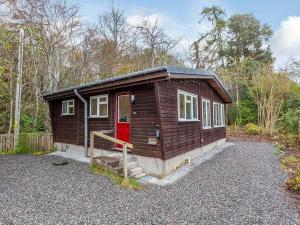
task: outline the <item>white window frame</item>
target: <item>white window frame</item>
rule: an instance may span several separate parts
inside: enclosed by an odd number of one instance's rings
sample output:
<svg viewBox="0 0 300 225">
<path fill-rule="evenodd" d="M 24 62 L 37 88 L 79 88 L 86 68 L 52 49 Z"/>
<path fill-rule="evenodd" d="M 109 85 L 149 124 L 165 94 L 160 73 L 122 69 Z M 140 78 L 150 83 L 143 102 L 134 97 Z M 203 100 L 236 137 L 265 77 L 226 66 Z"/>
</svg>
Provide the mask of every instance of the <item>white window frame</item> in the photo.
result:
<svg viewBox="0 0 300 225">
<path fill-rule="evenodd" d="M 90 110 L 89 117 L 92 118 L 107 118 L 108 116 L 108 94 L 104 94 L 104 95 L 91 96 L 90 99 Z M 91 114 L 92 110 L 91 111 L 92 106 L 91 102 L 93 99 L 97 99 L 97 113 L 98 114 L 94 115 Z M 100 115 L 100 105 L 106 105 L 106 110 L 107 114 L 105 115 Z M 105 102 L 100 102 L 100 98 L 104 98 L 105 96 L 106 100 Z"/>
<path fill-rule="evenodd" d="M 210 129 L 211 127 L 211 101 L 209 99 L 203 98 L 202 99 L 202 103 L 201 101 L 202 105 L 201 104 L 202 108 L 202 125 L 203 129 Z M 209 118 L 204 118 L 204 109 L 203 104 L 204 102 L 209 104 L 209 107 L 206 107 L 206 114 L 207 116 L 209 111 Z M 204 125 L 204 121 L 206 121 L 206 124 L 210 124 L 208 125 Z"/>
<path fill-rule="evenodd" d="M 199 121 L 198 108 L 198 95 L 197 95 L 187 92 L 180 90 L 178 90 L 177 93 L 177 99 L 178 117 L 178 121 Z M 190 102 L 191 108 L 191 119 L 187 119 L 186 116 L 186 106 L 187 96 L 190 96 L 191 98 Z M 180 94 L 183 94 L 184 96 L 184 110 L 185 118 L 181 118 L 180 115 Z M 193 100 L 195 97 L 196 101 L 196 115 L 194 115 Z"/>
<path fill-rule="evenodd" d="M 61 115 L 64 116 L 70 115 L 74 115 L 75 111 L 75 104 L 74 99 L 70 99 L 68 100 L 63 100 L 62 103 L 62 111 Z M 67 104 L 67 112 L 64 112 L 64 104 Z M 73 113 L 70 113 L 70 108 L 73 108 Z M 72 105 L 69 104 L 72 102 Z"/>
<path fill-rule="evenodd" d="M 225 127 L 225 117 L 224 104 L 216 102 L 213 102 L 213 123 L 214 127 Z M 217 112 L 215 112 L 215 106 L 217 105 L 219 107 L 221 115 L 220 113 L 220 124 L 217 124 L 217 119 L 216 121 L 215 116 Z"/>
</svg>

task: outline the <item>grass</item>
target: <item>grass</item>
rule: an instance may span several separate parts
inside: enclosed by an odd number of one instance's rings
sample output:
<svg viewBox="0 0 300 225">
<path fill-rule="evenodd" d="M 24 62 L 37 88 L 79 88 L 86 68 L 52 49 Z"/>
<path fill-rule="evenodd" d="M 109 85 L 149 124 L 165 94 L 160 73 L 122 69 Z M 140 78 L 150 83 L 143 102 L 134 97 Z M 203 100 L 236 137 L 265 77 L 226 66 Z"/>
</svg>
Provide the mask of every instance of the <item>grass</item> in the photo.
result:
<svg viewBox="0 0 300 225">
<path fill-rule="evenodd" d="M 31 153 L 36 156 L 41 156 L 47 154 L 49 154 L 53 152 L 52 150 L 38 150 L 40 151 L 35 151 Z"/>
<path fill-rule="evenodd" d="M 300 158 L 292 155 L 291 155 L 281 158 L 280 163 L 281 161 L 281 164 L 285 165 L 296 164 L 300 164 Z"/>
<path fill-rule="evenodd" d="M 293 191 L 300 192 L 300 169 L 296 171 L 294 175 L 294 176 L 289 179 L 288 180 L 286 183 L 286 185 L 287 189 Z"/>
<path fill-rule="evenodd" d="M 284 154 L 285 146 L 282 144 L 276 142 L 274 145 L 275 149 L 276 150 L 272 153 L 277 157 L 282 157 Z"/>
<path fill-rule="evenodd" d="M 92 172 L 99 175 L 107 177 L 115 183 L 119 185 L 124 188 L 128 189 L 139 190 L 143 187 L 142 186 L 137 180 L 130 178 L 126 179 L 115 172 L 109 169 L 105 169 L 104 167 L 94 164 L 90 166 L 91 173 Z"/>
<path fill-rule="evenodd" d="M 22 154 L 31 154 L 37 156 L 39 156 L 51 153 L 52 152 L 54 151 L 52 150 L 24 150 L 16 149 L 18 150 L 4 151 L 0 151 L 0 155 L 5 155 Z"/>
<path fill-rule="evenodd" d="M 282 157 L 280 161 L 281 165 L 281 167 L 285 170 L 290 174 L 291 174 L 291 178 L 289 178 L 285 185 L 287 189 L 293 191 L 300 192 L 300 158 L 295 156 L 290 155 L 288 156 Z"/>
</svg>

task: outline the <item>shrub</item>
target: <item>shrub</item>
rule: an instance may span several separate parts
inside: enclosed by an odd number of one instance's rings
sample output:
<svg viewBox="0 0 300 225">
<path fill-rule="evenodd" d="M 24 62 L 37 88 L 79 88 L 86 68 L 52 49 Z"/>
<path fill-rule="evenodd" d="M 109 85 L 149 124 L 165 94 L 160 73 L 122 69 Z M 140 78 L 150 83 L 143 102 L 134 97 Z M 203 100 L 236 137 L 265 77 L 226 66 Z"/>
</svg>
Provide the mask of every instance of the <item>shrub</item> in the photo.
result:
<svg viewBox="0 0 300 225">
<path fill-rule="evenodd" d="M 287 189 L 293 191 L 300 192 L 300 170 L 298 170 L 293 177 L 289 179 L 286 183 L 286 185 Z"/>
<path fill-rule="evenodd" d="M 18 144 L 17 145 L 15 151 L 16 154 L 25 154 L 32 153 L 32 150 L 28 147 L 27 142 L 27 138 L 26 134 L 20 133 L 19 136 Z"/>
<path fill-rule="evenodd" d="M 247 123 L 245 127 L 245 131 L 247 134 L 256 135 L 261 134 L 261 128 L 258 126 L 252 123 L 248 123 L 248 125 Z"/>
<path fill-rule="evenodd" d="M 279 121 L 278 122 L 280 131 L 284 133 L 294 134 L 296 135 L 300 134 L 300 122 L 299 124 L 300 118 L 300 109 L 288 109 L 288 111 L 280 117 Z"/>
</svg>

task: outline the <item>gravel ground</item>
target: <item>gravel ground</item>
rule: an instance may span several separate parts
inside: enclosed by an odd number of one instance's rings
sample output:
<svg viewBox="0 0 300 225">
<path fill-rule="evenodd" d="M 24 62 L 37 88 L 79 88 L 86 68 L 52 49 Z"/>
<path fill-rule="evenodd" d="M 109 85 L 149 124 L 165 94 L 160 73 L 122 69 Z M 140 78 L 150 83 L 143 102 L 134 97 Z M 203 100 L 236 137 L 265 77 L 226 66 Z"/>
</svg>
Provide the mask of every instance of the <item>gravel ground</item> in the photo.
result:
<svg viewBox="0 0 300 225">
<path fill-rule="evenodd" d="M 273 156 L 272 151 L 274 150 L 270 144 L 250 142 L 235 142 L 235 146 L 230 146 L 210 160 L 203 163 L 183 178 L 171 185 L 162 187 L 156 186 L 148 186 L 140 191 L 127 191 L 113 184 L 107 179 L 90 173 L 86 164 L 69 160 L 69 165 L 57 167 L 51 164 L 58 156 L 43 156 L 39 157 L 23 155 L 0 156 L 0 224 L 31 224 L 146 224 L 203 224 L 207 225 L 218 224 L 258 224 L 279 225 L 298 224 L 296 211 L 287 204 L 287 198 L 281 186 L 286 177 L 284 173 L 279 169 L 278 159 Z"/>
</svg>

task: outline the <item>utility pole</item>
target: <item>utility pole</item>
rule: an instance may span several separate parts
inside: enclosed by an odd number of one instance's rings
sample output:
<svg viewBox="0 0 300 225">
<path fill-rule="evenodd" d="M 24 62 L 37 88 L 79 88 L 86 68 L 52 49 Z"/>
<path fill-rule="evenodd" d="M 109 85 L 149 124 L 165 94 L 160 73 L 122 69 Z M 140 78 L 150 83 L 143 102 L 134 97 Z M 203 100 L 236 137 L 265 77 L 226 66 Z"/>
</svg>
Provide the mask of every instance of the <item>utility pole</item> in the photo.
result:
<svg viewBox="0 0 300 225">
<path fill-rule="evenodd" d="M 24 40 L 24 32 L 23 28 L 20 28 L 19 35 L 19 40 L 18 59 L 18 74 L 16 86 L 16 90 L 15 107 L 15 111 L 14 130 L 14 149 L 16 149 L 19 140 L 20 120 L 21 105 L 22 87 L 23 67 L 23 60 Z"/>
</svg>

